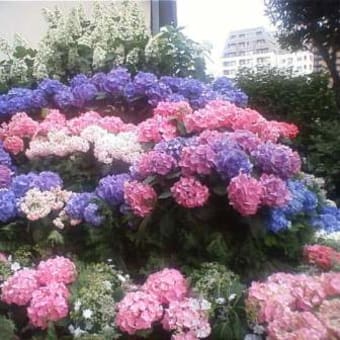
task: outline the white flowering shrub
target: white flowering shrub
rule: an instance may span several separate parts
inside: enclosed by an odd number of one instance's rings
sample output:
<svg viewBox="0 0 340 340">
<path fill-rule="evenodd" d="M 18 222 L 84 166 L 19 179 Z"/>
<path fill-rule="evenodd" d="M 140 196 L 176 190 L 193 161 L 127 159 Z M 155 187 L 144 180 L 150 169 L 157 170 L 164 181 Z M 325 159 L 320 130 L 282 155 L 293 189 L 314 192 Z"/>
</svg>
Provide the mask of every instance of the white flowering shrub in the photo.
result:
<svg viewBox="0 0 340 340">
<path fill-rule="evenodd" d="M 13 45 L 9 44 L 5 39 L 0 38 L 0 93 L 7 91 L 10 87 L 17 86 L 31 85 L 34 59 L 36 51 L 30 48 L 25 40 L 19 35 L 15 33 Z"/>
<path fill-rule="evenodd" d="M 136 1 L 117 1 L 113 2 L 95 3 L 92 16 L 87 16 L 82 6 L 71 10 L 68 16 L 57 8 L 52 11 L 44 9 L 44 15 L 48 24 L 48 29 L 40 44 L 34 64 L 34 76 L 38 79 L 48 76 L 64 80 L 78 73 L 85 73 L 89 74 L 101 70 L 106 71 L 117 65 L 133 65 L 136 69 L 144 53 L 144 48 L 149 38 L 149 34 L 145 24 L 145 20 Z"/>
</svg>

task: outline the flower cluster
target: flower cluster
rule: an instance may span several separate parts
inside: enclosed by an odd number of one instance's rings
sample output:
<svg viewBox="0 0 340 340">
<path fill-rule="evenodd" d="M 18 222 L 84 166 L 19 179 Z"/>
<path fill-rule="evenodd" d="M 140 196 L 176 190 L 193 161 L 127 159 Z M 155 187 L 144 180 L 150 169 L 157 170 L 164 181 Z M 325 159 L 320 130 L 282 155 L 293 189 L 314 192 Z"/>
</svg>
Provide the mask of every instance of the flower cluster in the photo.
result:
<svg viewBox="0 0 340 340">
<path fill-rule="evenodd" d="M 277 273 L 269 276 L 265 282 L 253 282 L 248 292 L 248 296 L 246 301 L 247 311 L 252 325 L 260 324 L 264 325 L 269 339 L 283 340 L 286 339 L 298 339 L 305 340 L 313 338 L 318 339 L 327 339 L 336 338 L 340 336 L 338 325 L 339 317 L 340 273 L 329 272 L 325 274 L 311 276 L 304 274 L 293 274 Z"/>
<path fill-rule="evenodd" d="M 304 247 L 304 256 L 308 264 L 312 264 L 324 270 L 330 270 L 333 266 L 340 265 L 340 253 L 330 247 L 316 244 L 317 245 L 309 245 Z"/>
<path fill-rule="evenodd" d="M 4 174 L 2 186 L 14 192 L 16 198 L 6 190 L 0 193 L 0 205 L 8 208 L 0 215 L 1 221 L 7 221 L 15 217 L 18 209 L 33 221 L 56 212 L 54 224 L 61 228 L 67 220 L 73 225 L 83 221 L 96 226 L 102 224 L 101 201 L 122 213 L 131 212 L 138 217 L 144 217 L 151 213 L 156 203 L 158 194 L 162 198 L 171 196 L 176 203 L 187 208 L 201 207 L 206 204 L 216 182 L 226 189 L 229 204 L 243 216 L 255 215 L 260 212 L 267 218 L 266 224 L 269 230 L 275 233 L 289 228 L 296 218 L 302 214 L 315 228 L 340 230 L 340 220 L 337 207 L 333 208 L 322 202 L 325 198 L 312 180 L 306 175 L 300 179 L 296 179 L 300 171 L 301 161 L 298 154 L 289 147 L 279 143 L 280 137 L 294 137 L 298 131 L 294 125 L 267 120 L 255 111 L 238 107 L 232 103 L 218 99 L 208 101 L 205 107 L 194 111 L 185 101 L 158 103 L 151 117 L 136 125 L 124 123 L 119 117 L 104 116 L 92 110 L 70 119 L 57 110 L 51 110 L 39 123 L 23 113 L 15 114 L 7 124 L 2 124 L 0 135 L 4 148 L 8 138 L 19 138 L 26 142 L 22 150 L 30 160 L 52 156 L 72 158 L 74 154 L 85 153 L 95 159 L 101 168 L 124 164 L 122 173 L 113 169 L 114 174 L 101 179 L 93 192 L 70 193 L 66 190 L 53 191 L 49 188 L 27 191 L 35 187 L 31 174 L 13 177 L 10 158 L 5 150 L 0 152 L 1 170 Z M 126 82 L 134 81 L 138 94 L 146 93 L 158 79 L 152 75 L 140 72 L 132 81 L 126 71 L 119 69 L 116 74 Z M 195 94 L 202 86 L 194 82 L 186 82 L 186 95 L 197 99 Z M 108 84 L 110 91 L 124 91 L 112 78 Z M 89 81 L 80 76 L 72 80 L 72 85 Z M 178 90 L 178 85 L 166 78 L 169 83 Z M 7 148 L 14 156 L 18 149 Z M 109 77 L 117 77 L 114 72 Z M 194 90 L 188 90 L 190 86 L 194 86 Z M 18 206 L 18 197 L 22 198 Z"/>
<path fill-rule="evenodd" d="M 15 304 L 21 306 L 27 306 L 27 314 L 31 324 L 36 327 L 44 329 L 48 327 L 48 323 L 52 321 L 58 321 L 68 315 L 68 299 L 70 294 L 66 285 L 75 281 L 76 277 L 76 269 L 74 264 L 68 258 L 58 257 L 40 262 L 36 269 L 22 269 L 16 272 L 6 280 L 2 287 L 1 300 L 8 304 Z"/>
<path fill-rule="evenodd" d="M 58 81 L 53 79 L 45 79 L 39 83 L 37 89 L 32 90 L 19 88 L 14 88 L 4 95 L 0 96 L 0 116 L 5 117 L 21 111 L 29 111 L 46 107 L 51 107 L 55 106 L 62 109 L 73 108 L 81 108 L 91 103 L 100 92 L 103 92 L 113 105 L 117 101 L 125 100 L 128 103 L 132 103 L 135 99 L 143 97 L 148 101 L 150 105 L 155 106 L 161 101 L 187 101 L 193 108 L 203 107 L 210 99 L 224 99 L 242 106 L 246 105 L 247 99 L 245 94 L 230 84 L 228 88 L 224 87 L 216 86 L 216 82 L 213 84 L 207 85 L 197 80 L 187 78 L 163 77 L 159 79 L 152 73 L 138 72 L 133 78 L 126 69 L 119 67 L 106 74 L 102 73 L 98 73 L 89 78 L 81 74 L 74 77 L 70 82 L 69 86 L 64 85 Z M 176 115 L 186 112 L 190 112 L 190 107 L 183 105 L 179 105 L 177 110 L 169 109 L 165 106 L 159 110 L 160 114 L 168 116 L 177 111 Z"/>
<path fill-rule="evenodd" d="M 156 322 L 160 322 L 164 329 L 172 333 L 172 339 L 195 339 L 204 338 L 209 335 L 211 330 L 208 320 L 208 312 L 210 308 L 210 304 L 205 299 L 196 299 L 188 297 L 188 285 L 186 280 L 180 272 L 174 269 L 165 268 L 161 271 L 150 275 L 144 284 L 136 291 L 128 293 L 118 305 L 118 310 L 116 318 L 116 324 L 121 330 L 130 334 L 134 334 L 139 331 L 151 329 Z"/>
</svg>

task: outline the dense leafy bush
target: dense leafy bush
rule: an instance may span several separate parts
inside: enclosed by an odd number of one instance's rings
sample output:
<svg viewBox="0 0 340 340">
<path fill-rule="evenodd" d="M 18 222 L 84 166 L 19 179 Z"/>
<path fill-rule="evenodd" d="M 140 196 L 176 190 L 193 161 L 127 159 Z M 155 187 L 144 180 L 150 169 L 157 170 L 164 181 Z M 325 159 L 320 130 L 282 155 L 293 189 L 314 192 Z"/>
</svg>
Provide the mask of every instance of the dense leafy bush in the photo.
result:
<svg viewBox="0 0 340 340">
<path fill-rule="evenodd" d="M 339 129 L 339 113 L 337 109 L 334 93 L 329 87 L 329 79 L 327 75 L 321 74 L 314 74 L 303 76 L 295 76 L 291 73 L 281 72 L 277 69 L 252 71 L 246 69 L 238 76 L 238 85 L 249 95 L 249 106 L 261 112 L 267 117 L 282 120 L 290 120 L 299 126 L 300 134 L 293 144 L 306 158 L 306 169 L 326 179 L 328 187 L 334 198 L 340 196 L 340 185 L 339 176 L 340 172 L 339 137 L 338 133 Z"/>
</svg>

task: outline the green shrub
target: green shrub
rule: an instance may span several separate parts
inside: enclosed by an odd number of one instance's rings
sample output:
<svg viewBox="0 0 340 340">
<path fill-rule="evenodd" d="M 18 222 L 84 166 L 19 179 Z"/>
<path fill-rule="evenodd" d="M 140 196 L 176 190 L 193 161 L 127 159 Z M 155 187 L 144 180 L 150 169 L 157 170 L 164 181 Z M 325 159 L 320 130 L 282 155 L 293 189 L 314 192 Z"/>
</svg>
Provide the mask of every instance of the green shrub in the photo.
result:
<svg viewBox="0 0 340 340">
<path fill-rule="evenodd" d="M 318 73 L 302 76 L 295 76 L 291 73 L 283 73 L 276 69 L 251 71 L 243 70 L 239 75 L 237 81 L 242 90 L 249 96 L 249 106 L 259 111 L 267 118 L 293 122 L 300 128 L 300 134 L 294 142 L 294 146 L 306 157 L 305 167 L 308 172 L 313 172 L 315 175 L 325 177 L 328 189 L 335 197 L 340 195 L 340 166 L 339 129 L 340 125 L 338 121 L 339 113 L 337 109 L 334 92 L 329 87 L 329 79 L 327 75 Z"/>
</svg>

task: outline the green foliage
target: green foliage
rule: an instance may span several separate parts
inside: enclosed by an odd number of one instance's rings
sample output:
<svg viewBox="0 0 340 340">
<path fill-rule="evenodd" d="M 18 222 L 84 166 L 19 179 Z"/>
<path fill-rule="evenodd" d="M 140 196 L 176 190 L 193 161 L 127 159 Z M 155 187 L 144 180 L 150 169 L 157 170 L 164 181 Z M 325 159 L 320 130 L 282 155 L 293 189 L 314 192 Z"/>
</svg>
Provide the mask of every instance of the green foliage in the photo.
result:
<svg viewBox="0 0 340 340">
<path fill-rule="evenodd" d="M 247 325 L 245 312 L 243 302 L 243 297 L 245 286 L 240 283 L 239 277 L 232 272 L 228 270 L 225 266 L 218 263 L 202 263 L 198 269 L 193 271 L 190 276 L 193 292 L 207 299 L 212 304 L 211 313 L 211 320 L 213 325 L 212 336 L 213 339 L 242 339 L 246 333 Z"/>
<path fill-rule="evenodd" d="M 171 26 L 167 26 L 162 28 L 160 33 L 151 38 L 145 48 L 145 52 L 147 69 L 159 75 L 163 74 L 184 77 L 191 76 L 195 78 L 205 80 L 205 58 L 208 54 L 209 50 L 203 46 L 186 37 L 182 32 L 182 28 L 176 28 Z"/>
<path fill-rule="evenodd" d="M 334 92 L 329 87 L 329 78 L 323 74 L 314 74 L 296 77 L 288 73 L 283 73 L 276 69 L 254 71 L 244 70 L 238 77 L 238 84 L 249 97 L 249 106 L 259 111 L 267 118 L 295 123 L 301 131 L 293 144 L 306 159 L 305 170 L 326 179 L 327 189 L 333 197 L 338 197 L 340 192 L 340 151 L 339 144 L 340 138 L 338 133 L 340 126 L 338 119 L 339 113 L 336 104 Z"/>
<path fill-rule="evenodd" d="M 15 326 L 13 322 L 5 317 L 0 315 L 0 331 L 1 339 L 11 340 L 16 339 L 15 332 Z"/>
<path fill-rule="evenodd" d="M 340 33 L 339 29 L 340 23 L 340 1 L 301 0 L 297 1 L 283 0 L 266 0 L 267 12 L 273 24 L 277 26 L 279 31 L 279 41 L 283 47 L 290 47 L 294 49 L 307 48 L 316 48 L 326 63 L 333 81 L 333 85 L 337 98 L 338 103 L 340 106 L 340 74 L 337 68 L 337 55 L 340 51 Z"/>
<path fill-rule="evenodd" d="M 80 328 L 83 332 L 84 338 L 88 338 L 93 335 L 110 339 L 117 338 L 118 334 L 114 324 L 115 310 L 116 301 L 119 301 L 122 295 L 122 285 L 130 279 L 111 265 L 102 263 L 104 264 L 91 264 L 83 265 L 79 264 L 78 269 L 79 269 L 78 278 L 72 287 L 72 309 L 70 314 L 71 324 L 74 329 Z M 85 314 L 87 313 L 91 316 L 89 317 Z"/>
</svg>

